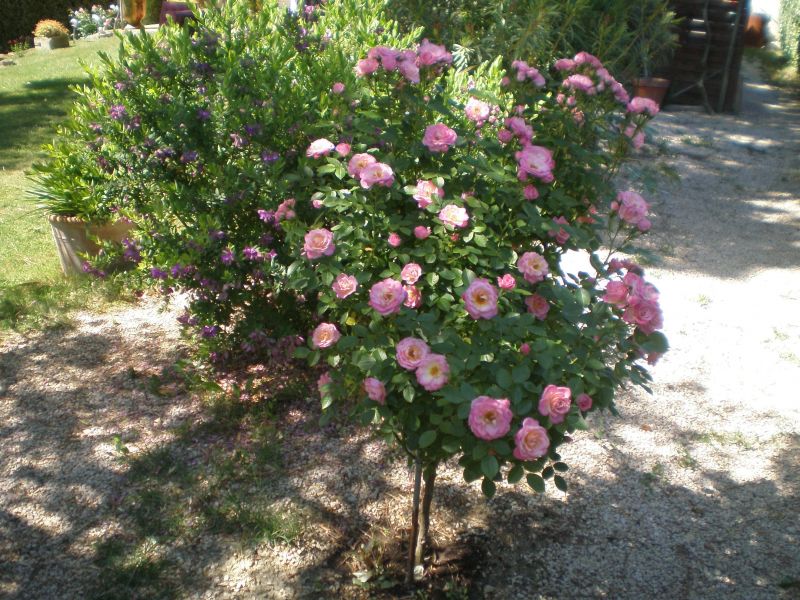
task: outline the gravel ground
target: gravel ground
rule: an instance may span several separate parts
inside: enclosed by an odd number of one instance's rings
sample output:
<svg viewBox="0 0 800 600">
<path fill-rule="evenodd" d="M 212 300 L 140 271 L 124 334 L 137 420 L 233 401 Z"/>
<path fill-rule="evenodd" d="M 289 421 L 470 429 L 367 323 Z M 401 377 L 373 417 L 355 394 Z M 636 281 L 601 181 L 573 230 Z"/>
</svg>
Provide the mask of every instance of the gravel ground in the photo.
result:
<svg viewBox="0 0 800 600">
<path fill-rule="evenodd" d="M 568 495 L 552 489 L 540 497 L 520 487 L 501 486 L 494 500 L 484 501 L 477 484 L 466 485 L 454 465 L 445 465 L 438 479 L 433 529 L 436 542 L 442 545 L 465 539 L 478 550 L 471 569 L 471 598 L 508 599 L 646 598 L 751 600 L 800 597 L 800 406 L 795 388 L 800 379 L 800 111 L 749 69 L 742 114 L 711 116 L 690 109 L 662 113 L 652 125 L 655 141 L 640 157 L 650 170 L 681 175 L 679 181 L 665 177 L 652 199 L 655 218 L 649 246 L 664 258 L 646 270 L 660 290 L 671 351 L 654 369 L 654 395 L 632 390 L 619 396 L 620 418 L 593 416 L 593 431 L 581 434 L 561 452 L 570 466 Z M 118 435 L 134 455 L 171 440 L 175 424 L 203 418 L 200 406 L 187 395 L 153 396 L 133 383 L 134 376 L 158 373 L 178 356 L 181 344 L 171 315 L 148 303 L 105 315 L 80 314 L 77 328 L 8 340 L 0 352 L 0 596 L 14 598 L 85 598 L 100 574 L 93 561 L 94 543 L 127 527 L 114 502 L 123 489 L 125 462 L 120 461 L 113 440 Z M 277 506 L 304 516 L 304 531 L 293 544 L 245 546 L 225 537 L 173 550 L 192 581 L 184 587 L 184 598 L 287 598 L 367 597 L 351 583 L 351 570 L 364 569 L 375 552 L 362 546 L 371 538 L 392 537 L 406 525 L 412 481 L 401 459 L 356 427 L 317 428 L 314 400 L 288 407 L 278 418 L 284 422 L 283 466 L 270 499 Z"/>
</svg>

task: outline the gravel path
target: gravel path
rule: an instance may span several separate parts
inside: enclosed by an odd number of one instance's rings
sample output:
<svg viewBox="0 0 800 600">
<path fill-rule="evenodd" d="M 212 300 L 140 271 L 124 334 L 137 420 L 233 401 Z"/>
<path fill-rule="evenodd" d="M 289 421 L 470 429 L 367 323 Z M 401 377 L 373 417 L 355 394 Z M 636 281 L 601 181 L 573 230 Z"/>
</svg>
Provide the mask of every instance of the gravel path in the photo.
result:
<svg viewBox="0 0 800 600">
<path fill-rule="evenodd" d="M 543 497 L 504 485 L 489 503 L 448 464 L 438 479 L 433 531 L 438 543 L 447 544 L 465 536 L 482 552 L 472 574 L 471 598 L 526 599 L 763 599 L 800 597 L 800 403 L 795 389 L 800 379 L 800 111 L 749 69 L 742 114 L 710 116 L 689 109 L 663 113 L 652 124 L 657 142 L 640 157 L 649 170 L 661 173 L 649 246 L 664 259 L 647 268 L 648 278 L 659 287 L 672 351 L 654 368 L 654 395 L 634 390 L 620 395 L 621 419 L 593 417 L 593 432 L 579 434 L 561 453 L 571 466 L 569 495 L 550 489 Z M 149 303 L 104 315 L 81 314 L 76 329 L 11 339 L 0 350 L 0 598 L 84 598 L 97 582 L 93 544 L 129 526 L 117 507 L 126 468 L 113 441 L 117 435 L 135 455 L 172 440 L 174 425 L 200 419 L 201 409 L 188 395 L 148 395 L 135 380 L 166 368 L 181 352 L 173 317 Z M 282 444 L 283 468 L 269 499 L 274 506 L 304 515 L 306 526 L 295 543 L 245 547 L 225 537 L 163 552 L 180 554 L 179 567 L 191 575 L 185 598 L 288 598 L 367 597 L 351 583 L 350 569 L 363 569 L 375 552 L 358 544 L 405 527 L 412 480 L 402 461 L 367 433 L 354 427 L 317 429 L 312 399 L 278 416 L 286 426 Z M 677 172 L 679 182 L 663 175 Z"/>
</svg>

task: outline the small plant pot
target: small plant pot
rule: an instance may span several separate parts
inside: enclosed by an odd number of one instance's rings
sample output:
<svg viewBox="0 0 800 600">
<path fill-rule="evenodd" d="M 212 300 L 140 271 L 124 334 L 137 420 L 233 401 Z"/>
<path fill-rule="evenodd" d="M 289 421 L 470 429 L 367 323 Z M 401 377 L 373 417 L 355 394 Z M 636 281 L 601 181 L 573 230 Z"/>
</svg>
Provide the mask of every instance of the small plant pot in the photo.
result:
<svg viewBox="0 0 800 600">
<path fill-rule="evenodd" d="M 661 78 L 640 78 L 633 81 L 634 91 L 634 95 L 651 99 L 661 106 L 665 97 L 670 84 L 670 80 Z"/>
<path fill-rule="evenodd" d="M 84 273 L 82 266 L 84 259 L 82 255 L 96 256 L 101 248 L 92 238 L 96 238 L 101 241 L 121 242 L 133 229 L 135 225 L 121 221 L 104 224 L 97 224 L 89 223 L 79 218 L 54 215 L 50 215 L 49 220 L 61 266 L 65 275 L 72 275 Z"/>
<path fill-rule="evenodd" d="M 49 51 L 62 48 L 68 48 L 70 44 L 69 35 L 62 35 L 64 36 L 48 37 L 34 37 L 34 46 L 40 50 Z"/>
</svg>

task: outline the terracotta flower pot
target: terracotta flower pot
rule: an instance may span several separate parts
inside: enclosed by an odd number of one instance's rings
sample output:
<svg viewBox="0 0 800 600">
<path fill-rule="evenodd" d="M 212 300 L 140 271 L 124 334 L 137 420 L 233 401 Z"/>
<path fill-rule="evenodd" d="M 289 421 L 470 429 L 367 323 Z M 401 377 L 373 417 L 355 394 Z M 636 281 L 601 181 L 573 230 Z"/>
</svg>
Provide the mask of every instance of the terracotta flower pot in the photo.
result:
<svg viewBox="0 0 800 600">
<path fill-rule="evenodd" d="M 670 84 L 668 79 L 649 77 L 651 78 L 641 78 L 633 80 L 634 90 L 634 95 L 651 99 L 661 106 Z"/>
<path fill-rule="evenodd" d="M 89 223 L 79 218 L 54 215 L 50 215 L 49 220 L 62 269 L 65 275 L 84 273 L 82 267 L 84 259 L 81 254 L 96 256 L 101 247 L 90 238 L 96 238 L 102 241 L 121 242 L 134 228 L 133 224 L 120 221 L 104 224 L 95 224 Z"/>
</svg>

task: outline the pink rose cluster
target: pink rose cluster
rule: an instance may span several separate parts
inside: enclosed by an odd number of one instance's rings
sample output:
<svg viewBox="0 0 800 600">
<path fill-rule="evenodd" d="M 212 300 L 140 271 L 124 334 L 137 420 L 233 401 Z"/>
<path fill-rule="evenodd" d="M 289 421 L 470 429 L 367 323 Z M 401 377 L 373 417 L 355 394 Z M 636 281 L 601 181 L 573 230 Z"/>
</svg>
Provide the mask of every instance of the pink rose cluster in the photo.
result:
<svg viewBox="0 0 800 600">
<path fill-rule="evenodd" d="M 494 122 L 496 113 L 499 112 L 499 107 L 492 107 L 489 104 L 474 97 L 470 97 L 465 106 L 465 114 L 467 118 L 475 123 L 478 128 L 482 127 L 487 121 Z"/>
<path fill-rule="evenodd" d="M 636 227 L 643 232 L 648 231 L 651 227 L 651 223 L 647 217 L 649 207 L 646 201 L 637 193 L 633 191 L 621 191 L 616 195 L 616 200 L 612 202 L 610 206 L 612 211 L 616 211 L 620 218 L 627 223 Z"/>
<path fill-rule="evenodd" d="M 274 218 L 275 222 L 279 222 L 283 220 L 288 220 L 293 219 L 296 215 L 294 210 L 296 202 L 294 198 L 290 198 L 283 201 L 278 207 L 275 212 Z"/>
<path fill-rule="evenodd" d="M 517 60 L 512 62 L 512 69 L 516 71 L 516 77 L 517 81 L 522 82 L 529 80 L 533 82 L 538 87 L 543 87 L 546 82 L 539 70 L 528 65 L 525 61 Z"/>
<path fill-rule="evenodd" d="M 396 358 L 399 365 L 406 370 L 414 371 L 419 384 L 428 391 L 437 391 L 446 385 L 449 379 L 449 366 L 445 356 L 431 352 L 430 348 L 423 340 L 409 336 L 396 344 Z"/>
<path fill-rule="evenodd" d="M 384 163 L 378 162 L 376 158 L 370 154 L 366 153 L 359 153 L 352 156 L 348 163 L 348 173 L 354 178 L 359 179 L 361 187 L 365 189 L 370 189 L 376 185 L 390 187 L 394 182 L 394 173 L 390 166 Z"/>
<path fill-rule="evenodd" d="M 554 68 L 559 71 L 569 73 L 562 83 L 562 87 L 566 89 L 568 93 L 573 94 L 577 91 L 590 95 L 594 95 L 605 90 L 610 90 L 618 102 L 622 104 L 627 104 L 630 98 L 626 90 L 609 72 L 598 58 L 586 52 L 579 52 L 573 59 L 563 58 L 555 61 Z M 559 103 L 565 103 L 570 107 L 575 105 L 575 96 L 571 95 L 569 97 L 560 99 Z"/>
<path fill-rule="evenodd" d="M 655 287 L 644 280 L 642 276 L 632 271 L 628 271 L 621 280 L 612 280 L 607 284 L 605 293 L 602 300 L 624 310 L 622 318 L 627 322 L 634 325 L 644 333 L 648 335 L 663 327 L 663 316 L 658 302 L 659 294 Z"/>
<path fill-rule="evenodd" d="M 470 429 L 477 438 L 488 441 L 499 439 L 507 435 L 510 430 L 513 417 L 509 400 L 505 398 L 498 399 L 483 395 L 477 397 L 472 401 L 468 418 L 468 424 Z M 513 453 L 514 457 L 523 461 L 533 461 L 545 455 L 550 445 L 546 429 L 535 420 L 531 418 L 525 418 L 515 436 L 515 447 Z"/>
<path fill-rule="evenodd" d="M 368 51 L 367 58 L 359 60 L 355 68 L 356 74 L 361 77 L 369 75 L 381 68 L 388 72 L 397 71 L 409 82 L 415 84 L 420 82 L 420 67 L 434 67 L 446 65 L 452 63 L 452 55 L 443 46 L 434 44 L 424 39 L 415 50 L 408 49 L 400 50 L 383 46 L 375 46 Z"/>
<path fill-rule="evenodd" d="M 658 104 L 653 99 L 637 96 L 630 100 L 630 101 L 627 105 L 627 112 L 633 114 L 645 114 L 654 117 L 659 113 L 660 109 Z"/>
</svg>

